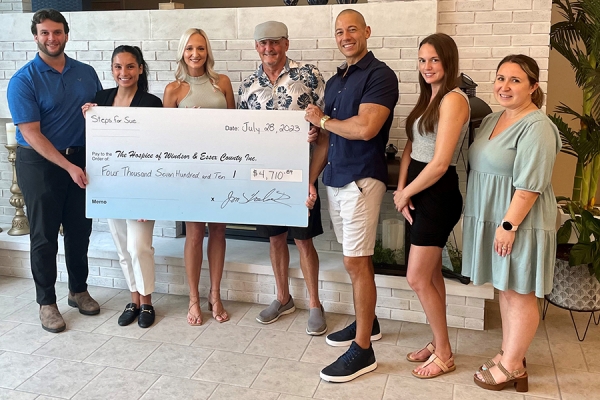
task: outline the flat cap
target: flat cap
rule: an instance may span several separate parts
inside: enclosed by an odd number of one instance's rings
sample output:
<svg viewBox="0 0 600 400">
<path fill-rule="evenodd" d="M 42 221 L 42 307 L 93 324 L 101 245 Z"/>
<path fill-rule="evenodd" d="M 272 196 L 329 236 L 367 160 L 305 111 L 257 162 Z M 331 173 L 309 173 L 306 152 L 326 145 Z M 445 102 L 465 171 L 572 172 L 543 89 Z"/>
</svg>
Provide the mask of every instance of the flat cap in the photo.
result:
<svg viewBox="0 0 600 400">
<path fill-rule="evenodd" d="M 271 40 L 278 40 L 281 38 L 288 38 L 288 30 L 286 25 L 281 22 L 275 21 L 267 21 L 256 26 L 254 33 L 254 40 L 257 41 L 268 39 Z"/>
</svg>

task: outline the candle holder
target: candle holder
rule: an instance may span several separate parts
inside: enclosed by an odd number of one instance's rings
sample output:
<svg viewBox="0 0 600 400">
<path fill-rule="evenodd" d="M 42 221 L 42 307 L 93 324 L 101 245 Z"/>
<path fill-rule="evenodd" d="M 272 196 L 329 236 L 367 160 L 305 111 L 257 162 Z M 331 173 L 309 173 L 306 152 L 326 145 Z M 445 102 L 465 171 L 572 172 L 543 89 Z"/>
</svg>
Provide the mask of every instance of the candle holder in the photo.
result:
<svg viewBox="0 0 600 400">
<path fill-rule="evenodd" d="M 24 198 L 18 185 L 15 165 L 17 145 L 4 145 L 8 150 L 8 160 L 11 164 L 13 173 L 12 184 L 10 188 L 12 195 L 9 202 L 16 210 L 15 215 L 12 221 L 12 228 L 8 231 L 8 235 L 15 236 L 26 235 L 30 233 L 30 229 L 28 220 L 24 212 Z"/>
</svg>

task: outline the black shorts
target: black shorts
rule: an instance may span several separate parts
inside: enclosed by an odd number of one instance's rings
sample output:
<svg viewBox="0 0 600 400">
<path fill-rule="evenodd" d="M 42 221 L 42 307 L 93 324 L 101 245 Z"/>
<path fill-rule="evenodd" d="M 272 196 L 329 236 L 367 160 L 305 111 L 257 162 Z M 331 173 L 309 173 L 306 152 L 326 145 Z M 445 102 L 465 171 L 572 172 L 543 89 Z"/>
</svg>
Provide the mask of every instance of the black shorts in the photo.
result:
<svg viewBox="0 0 600 400">
<path fill-rule="evenodd" d="M 310 239 L 323 233 L 323 229 L 321 219 L 321 209 L 320 196 L 317 196 L 315 204 L 309 215 L 307 227 L 293 227 L 281 226 L 261 225 L 257 225 L 257 234 L 261 237 L 269 237 L 277 236 L 285 232 L 288 232 L 288 237 L 295 239 L 304 240 Z"/>
<path fill-rule="evenodd" d="M 459 189 L 458 175 L 454 166 L 449 166 L 445 174 L 432 186 L 415 195 L 411 199 L 415 209 L 410 211 L 413 221 L 412 225 L 408 224 L 410 235 L 410 243 L 419 246 L 436 246 L 442 248 L 446 245 L 450 234 L 460 219 L 462 211 L 463 199 Z M 407 185 L 414 180 L 427 164 L 411 159 L 408 170 Z"/>
</svg>

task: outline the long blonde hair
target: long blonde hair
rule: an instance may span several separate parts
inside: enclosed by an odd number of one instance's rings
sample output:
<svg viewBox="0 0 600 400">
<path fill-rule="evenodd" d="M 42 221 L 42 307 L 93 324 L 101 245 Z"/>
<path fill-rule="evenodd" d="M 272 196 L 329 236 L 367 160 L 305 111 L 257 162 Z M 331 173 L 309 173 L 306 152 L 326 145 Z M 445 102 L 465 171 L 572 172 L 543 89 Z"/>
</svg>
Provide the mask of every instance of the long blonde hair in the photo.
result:
<svg viewBox="0 0 600 400">
<path fill-rule="evenodd" d="M 175 73 L 175 80 L 181 84 L 189 74 L 188 68 L 183 57 L 187 43 L 192 35 L 197 34 L 201 35 L 205 39 L 206 43 L 207 56 L 205 64 L 204 63 L 205 72 L 210 80 L 211 84 L 217 89 L 222 92 L 221 88 L 217 84 L 219 80 L 219 74 L 214 69 L 214 59 L 210 43 L 207 34 L 202 29 L 196 28 L 190 28 L 183 32 L 178 45 L 177 56 L 177 67 Z"/>
</svg>

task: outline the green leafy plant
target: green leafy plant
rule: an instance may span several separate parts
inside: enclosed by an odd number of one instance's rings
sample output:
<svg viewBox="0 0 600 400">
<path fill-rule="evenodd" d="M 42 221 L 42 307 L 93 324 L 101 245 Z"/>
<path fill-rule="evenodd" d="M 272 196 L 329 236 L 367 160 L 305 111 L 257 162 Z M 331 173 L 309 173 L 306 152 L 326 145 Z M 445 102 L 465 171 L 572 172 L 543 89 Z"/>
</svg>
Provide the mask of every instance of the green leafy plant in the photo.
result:
<svg viewBox="0 0 600 400">
<path fill-rule="evenodd" d="M 459 249 L 452 243 L 448 240 L 446 247 L 451 264 L 450 266 L 443 266 L 459 274 L 460 274 L 462 270 L 462 251 Z"/>
<path fill-rule="evenodd" d="M 586 264 L 590 267 L 590 274 L 595 275 L 600 282 L 600 219 L 596 218 L 589 211 L 584 210 L 579 214 L 576 213 L 576 208 L 570 201 L 567 205 L 570 215 L 570 219 L 566 221 L 560 228 L 557 233 L 557 240 L 558 244 L 567 244 L 573 229 L 578 237 L 577 243 L 573 245 L 569 252 L 569 265 L 573 266 L 577 265 Z"/>
<path fill-rule="evenodd" d="M 384 248 L 381 240 L 376 240 L 374 251 L 372 258 L 372 262 L 375 264 L 404 264 L 404 249 L 393 250 L 388 248 Z"/>
<path fill-rule="evenodd" d="M 564 103 L 554 109 L 557 113 L 572 117 L 573 121 L 578 119 L 580 130 L 572 130 L 560 115 L 555 114 L 549 117 L 559 129 L 563 145 L 562 152 L 578 158 L 572 194 L 572 201 L 580 203 L 585 210 L 593 209 L 600 176 L 600 126 L 598 122 L 600 114 L 600 0 L 552 0 L 564 20 L 552 25 L 550 35 L 550 45 L 569 61 L 575 73 L 576 84 L 582 89 L 582 112 L 578 113 Z"/>
</svg>

